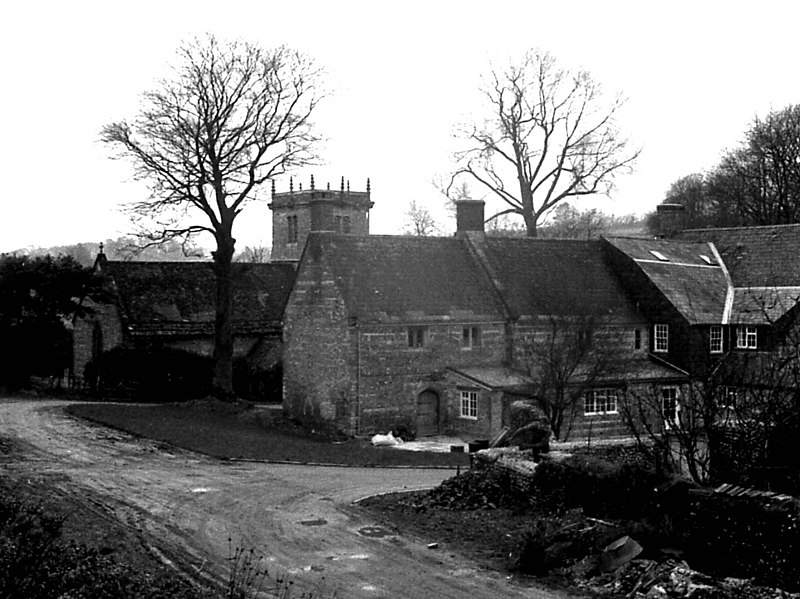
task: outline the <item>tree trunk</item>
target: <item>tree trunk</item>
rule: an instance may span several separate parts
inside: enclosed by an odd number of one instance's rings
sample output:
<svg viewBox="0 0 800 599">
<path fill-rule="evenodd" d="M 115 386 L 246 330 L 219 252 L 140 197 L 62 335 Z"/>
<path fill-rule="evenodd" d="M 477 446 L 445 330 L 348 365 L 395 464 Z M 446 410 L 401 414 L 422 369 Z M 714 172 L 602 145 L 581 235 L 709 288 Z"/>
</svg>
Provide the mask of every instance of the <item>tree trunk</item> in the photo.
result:
<svg viewBox="0 0 800 599">
<path fill-rule="evenodd" d="M 234 397 L 233 386 L 233 333 L 232 329 L 233 307 L 232 278 L 232 262 L 235 241 L 230 234 L 225 235 L 219 232 L 217 250 L 213 253 L 216 284 L 215 340 L 213 353 L 214 371 L 212 386 L 213 397 L 230 402 Z"/>
</svg>

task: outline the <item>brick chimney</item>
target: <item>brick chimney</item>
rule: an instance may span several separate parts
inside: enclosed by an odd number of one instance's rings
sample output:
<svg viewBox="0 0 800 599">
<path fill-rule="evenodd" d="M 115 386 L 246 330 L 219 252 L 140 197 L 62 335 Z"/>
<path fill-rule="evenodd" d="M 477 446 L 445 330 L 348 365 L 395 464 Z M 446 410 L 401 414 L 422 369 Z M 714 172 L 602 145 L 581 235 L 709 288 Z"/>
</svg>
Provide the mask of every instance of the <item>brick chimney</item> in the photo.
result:
<svg viewBox="0 0 800 599">
<path fill-rule="evenodd" d="M 485 202 L 481 200 L 460 200 L 456 202 L 456 213 L 457 227 L 456 234 L 475 233 L 484 233 L 484 212 Z"/>
<path fill-rule="evenodd" d="M 658 226 L 662 236 L 669 238 L 673 237 L 685 228 L 685 207 L 681 204 L 672 202 L 665 202 L 660 204 L 656 207 L 658 222 Z"/>
</svg>

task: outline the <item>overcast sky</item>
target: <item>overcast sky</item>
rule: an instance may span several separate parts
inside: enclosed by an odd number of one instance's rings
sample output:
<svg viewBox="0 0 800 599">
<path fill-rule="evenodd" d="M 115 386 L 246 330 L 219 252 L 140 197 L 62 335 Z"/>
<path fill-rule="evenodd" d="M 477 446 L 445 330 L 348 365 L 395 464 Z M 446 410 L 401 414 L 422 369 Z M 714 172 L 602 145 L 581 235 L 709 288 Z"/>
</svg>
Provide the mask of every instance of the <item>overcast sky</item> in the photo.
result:
<svg viewBox="0 0 800 599">
<path fill-rule="evenodd" d="M 593 205 L 613 214 L 648 212 L 661 200 L 670 183 L 681 176 L 713 167 L 723 150 L 736 144 L 752 118 L 800 101 L 800 45 L 797 38 L 800 4 L 793 2 L 612 2 L 606 1 L 442 2 L 437 0 L 390 2 L 140 0 L 136 2 L 30 1 L 7 3 L 0 26 L 3 92 L 0 96 L 3 213 L 0 219 L 0 251 L 114 238 L 131 230 L 119 206 L 145 194 L 144 188 L 131 182 L 127 166 L 110 161 L 97 135 L 105 123 L 135 116 L 141 92 L 154 87 L 182 40 L 209 32 L 225 38 L 240 37 L 267 46 L 286 44 L 308 53 L 327 69 L 326 81 L 333 94 L 316 115 L 317 130 L 329 140 L 320 151 L 325 164 L 298 174 L 305 184 L 313 172 L 318 186 L 348 178 L 353 189 L 362 190 L 370 176 L 375 204 L 371 217 L 373 233 L 399 233 L 410 200 L 441 204 L 431 180 L 449 171 L 452 127 L 468 115 L 480 77 L 490 60 L 500 61 L 534 46 L 551 52 L 563 66 L 584 67 L 609 91 L 621 91 L 628 99 L 622 127 L 644 149 L 634 174 L 619 178 L 614 196 Z M 270 243 L 270 213 L 265 203 L 251 206 L 236 231 L 239 246 Z"/>
</svg>

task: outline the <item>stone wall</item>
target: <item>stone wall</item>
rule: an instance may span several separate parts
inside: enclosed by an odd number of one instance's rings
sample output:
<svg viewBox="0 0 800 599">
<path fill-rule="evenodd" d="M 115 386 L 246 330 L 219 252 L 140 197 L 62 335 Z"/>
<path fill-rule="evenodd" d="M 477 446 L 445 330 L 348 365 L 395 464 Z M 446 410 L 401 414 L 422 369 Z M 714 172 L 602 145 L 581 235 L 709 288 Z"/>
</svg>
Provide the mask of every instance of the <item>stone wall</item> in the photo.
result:
<svg viewBox="0 0 800 599">
<path fill-rule="evenodd" d="M 417 396 L 425 390 L 433 390 L 440 398 L 439 429 L 442 433 L 455 431 L 458 418 L 454 417 L 452 396 L 445 388 L 445 368 L 450 367 L 488 365 L 499 365 L 504 355 L 505 343 L 502 323 L 476 323 L 430 322 L 426 324 L 417 323 L 411 324 L 378 324 L 360 325 L 353 330 L 358 340 L 358 366 L 361 431 L 365 433 L 404 426 L 412 430 L 416 429 Z M 469 349 L 461 347 L 464 326 L 480 328 L 480 345 Z M 409 347 L 409 326 L 424 326 L 424 345 L 418 348 Z"/>
<path fill-rule="evenodd" d="M 357 383 L 354 370 L 355 352 L 355 340 L 348 323 L 345 305 L 330 272 L 323 263 L 309 262 L 301 268 L 284 315 L 284 340 L 285 344 L 283 401 L 285 410 L 293 417 L 320 422 L 326 422 L 345 432 L 356 432 L 357 407 L 352 400 L 357 397 Z"/>
<path fill-rule="evenodd" d="M 73 332 L 73 370 L 76 386 L 80 389 L 83 385 L 86 366 L 93 358 L 95 331 L 97 325 L 102 332 L 102 347 L 98 348 L 102 351 L 107 351 L 123 343 L 123 333 L 120 315 L 116 306 L 108 304 L 99 304 L 89 301 L 86 306 L 94 310 L 93 316 L 82 318 L 75 318 Z"/>
</svg>

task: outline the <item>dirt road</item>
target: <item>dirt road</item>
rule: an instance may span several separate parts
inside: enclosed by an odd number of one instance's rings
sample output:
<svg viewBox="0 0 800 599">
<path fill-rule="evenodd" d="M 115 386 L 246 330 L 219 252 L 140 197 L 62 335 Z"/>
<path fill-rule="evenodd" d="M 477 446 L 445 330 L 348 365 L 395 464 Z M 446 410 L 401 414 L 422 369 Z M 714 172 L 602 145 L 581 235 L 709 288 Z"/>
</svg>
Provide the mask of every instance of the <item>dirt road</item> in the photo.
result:
<svg viewBox="0 0 800 599">
<path fill-rule="evenodd" d="M 322 585 L 342 597 L 397 598 L 468 598 L 525 597 L 555 599 L 566 596 L 551 590 L 513 586 L 501 574 L 480 570 L 471 563 L 442 549 L 428 549 L 427 540 L 410 538 L 378 526 L 352 502 L 369 495 L 431 487 L 453 474 L 448 470 L 352 468 L 226 462 L 187 452 L 72 419 L 62 413 L 63 402 L 15 400 L 0 400 L 0 432 L 21 441 L 26 459 L 5 465 L 27 475 L 54 474 L 73 490 L 89 489 L 95 509 L 126 524 L 158 555 L 184 571 L 222 579 L 227 575 L 228 538 L 236 545 L 265 553 L 270 571 L 287 573 L 306 588 Z"/>
</svg>

